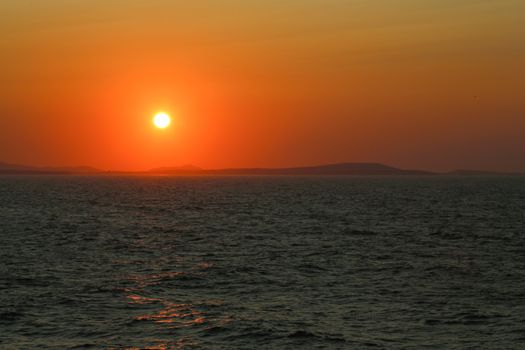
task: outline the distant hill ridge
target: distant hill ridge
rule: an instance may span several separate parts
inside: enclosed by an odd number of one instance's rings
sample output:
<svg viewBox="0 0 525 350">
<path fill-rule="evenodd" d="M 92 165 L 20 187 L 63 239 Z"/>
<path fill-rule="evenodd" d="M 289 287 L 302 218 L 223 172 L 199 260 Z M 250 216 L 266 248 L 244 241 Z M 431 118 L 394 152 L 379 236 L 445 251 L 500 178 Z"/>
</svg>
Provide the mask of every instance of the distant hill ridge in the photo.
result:
<svg viewBox="0 0 525 350">
<path fill-rule="evenodd" d="M 272 176 L 285 175 L 358 175 L 362 176 L 399 175 L 433 175 L 466 176 L 509 175 L 521 175 L 517 173 L 494 172 L 473 170 L 456 170 L 444 173 L 438 173 L 420 170 L 398 168 L 379 163 L 353 162 L 330 164 L 315 166 L 290 167 L 278 168 L 235 168 L 213 169 L 202 169 L 191 165 L 187 165 L 176 167 L 161 167 L 142 172 L 110 171 L 105 171 L 86 166 L 70 167 L 37 167 L 0 162 L 0 174 L 29 174 L 33 175 L 48 174 L 131 174 L 150 174 L 187 176 L 194 175 L 268 175 Z"/>
<path fill-rule="evenodd" d="M 210 170 L 202 171 L 207 174 L 226 175 L 429 175 L 433 173 L 417 170 L 411 170 L 401 169 L 378 163 L 340 163 L 317 166 L 294 167 L 280 168 L 233 168 Z"/>
</svg>

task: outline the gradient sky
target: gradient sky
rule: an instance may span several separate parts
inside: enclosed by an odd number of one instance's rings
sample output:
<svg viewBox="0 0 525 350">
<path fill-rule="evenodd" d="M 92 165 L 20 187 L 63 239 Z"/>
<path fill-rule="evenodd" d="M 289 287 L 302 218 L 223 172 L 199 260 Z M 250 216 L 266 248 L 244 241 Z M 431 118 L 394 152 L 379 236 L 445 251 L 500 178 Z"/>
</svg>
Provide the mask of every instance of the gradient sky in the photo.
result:
<svg viewBox="0 0 525 350">
<path fill-rule="evenodd" d="M 318 164 L 346 161 L 375 161 L 405 167 L 441 170 L 460 168 L 525 171 L 525 0 L 218 0 L 214 1 L 136 0 L 5 0 L 0 3 L 0 161 L 38 165 L 89 165 L 105 169 L 139 170 L 160 166 L 191 164 L 203 167 L 280 166 Z M 152 127 L 151 116 L 161 109 L 174 116 L 173 127 L 162 131 Z"/>
</svg>

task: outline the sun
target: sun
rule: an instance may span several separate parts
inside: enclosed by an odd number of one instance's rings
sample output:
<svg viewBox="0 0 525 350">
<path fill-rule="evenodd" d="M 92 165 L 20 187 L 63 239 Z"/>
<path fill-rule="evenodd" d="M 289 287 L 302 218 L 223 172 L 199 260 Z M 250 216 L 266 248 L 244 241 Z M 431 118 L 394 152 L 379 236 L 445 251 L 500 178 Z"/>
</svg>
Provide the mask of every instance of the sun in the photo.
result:
<svg viewBox="0 0 525 350">
<path fill-rule="evenodd" d="M 153 119 L 153 123 L 156 127 L 160 129 L 164 129 L 170 126 L 171 122 L 171 118 L 168 114 L 163 112 L 160 112 L 155 115 Z"/>
</svg>

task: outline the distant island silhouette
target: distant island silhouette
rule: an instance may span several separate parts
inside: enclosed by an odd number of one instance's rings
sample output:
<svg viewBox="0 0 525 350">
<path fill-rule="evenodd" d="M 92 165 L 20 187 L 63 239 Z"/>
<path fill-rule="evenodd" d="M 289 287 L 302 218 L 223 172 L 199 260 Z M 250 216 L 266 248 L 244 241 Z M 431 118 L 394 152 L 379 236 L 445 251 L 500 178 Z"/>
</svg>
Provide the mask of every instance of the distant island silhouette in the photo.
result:
<svg viewBox="0 0 525 350">
<path fill-rule="evenodd" d="M 470 176 L 505 175 L 520 175 L 520 173 L 512 173 L 470 170 L 463 169 L 440 173 L 421 170 L 405 169 L 395 167 L 379 163 L 363 163 L 351 162 L 313 166 L 274 168 L 235 168 L 213 169 L 204 169 L 189 165 L 177 167 L 166 167 L 156 168 L 146 171 L 139 171 L 135 172 L 125 171 L 106 171 L 87 166 L 71 167 L 37 167 L 24 165 L 12 164 L 0 162 L 0 174 L 27 175 L 107 175 L 115 174 L 116 175 L 140 175 L 153 174 L 158 175 L 191 176 L 205 175 L 226 176 L 242 175 L 249 176 L 312 175 L 330 175 L 379 176 L 396 175 L 403 176 L 414 175 L 418 176 L 431 175 Z"/>
<path fill-rule="evenodd" d="M 214 169 L 209 170 L 196 168 L 190 169 L 186 167 L 176 168 L 159 168 L 150 170 L 149 173 L 160 174 L 182 174 L 187 173 L 213 175 L 431 175 L 434 173 L 418 170 L 409 170 L 397 168 L 378 163 L 340 163 L 333 164 L 314 166 L 297 167 L 275 168 L 236 168 Z"/>
</svg>

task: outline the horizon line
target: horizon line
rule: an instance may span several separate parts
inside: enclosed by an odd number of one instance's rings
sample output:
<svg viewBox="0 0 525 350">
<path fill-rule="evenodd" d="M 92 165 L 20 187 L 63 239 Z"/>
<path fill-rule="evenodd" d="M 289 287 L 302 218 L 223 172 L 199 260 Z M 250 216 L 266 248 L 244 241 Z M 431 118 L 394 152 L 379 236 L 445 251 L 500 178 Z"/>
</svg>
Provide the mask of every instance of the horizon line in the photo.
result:
<svg viewBox="0 0 525 350">
<path fill-rule="evenodd" d="M 189 164 L 177 166 L 161 166 L 139 170 L 111 169 L 103 169 L 86 165 L 64 166 L 40 166 L 12 163 L 0 161 L 0 173 L 47 173 L 51 174 L 55 173 L 72 174 L 171 174 L 176 175 L 176 173 L 199 174 L 210 174 L 224 172 L 254 172 L 258 171 L 263 172 L 268 172 L 308 170 L 314 170 L 327 169 L 331 167 L 354 166 L 373 166 L 388 170 L 402 172 L 411 172 L 432 175 L 451 174 L 455 173 L 462 174 L 484 174 L 517 175 L 524 175 L 525 171 L 492 170 L 474 169 L 465 167 L 442 171 L 429 170 L 416 168 L 406 168 L 395 166 L 385 163 L 374 161 L 362 162 L 350 162 L 352 161 L 318 164 L 314 165 L 280 166 L 269 167 L 261 166 L 223 167 L 215 168 L 203 168 Z"/>
</svg>

